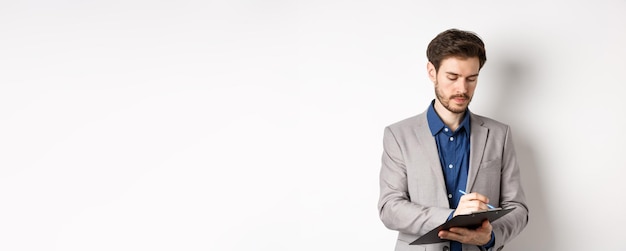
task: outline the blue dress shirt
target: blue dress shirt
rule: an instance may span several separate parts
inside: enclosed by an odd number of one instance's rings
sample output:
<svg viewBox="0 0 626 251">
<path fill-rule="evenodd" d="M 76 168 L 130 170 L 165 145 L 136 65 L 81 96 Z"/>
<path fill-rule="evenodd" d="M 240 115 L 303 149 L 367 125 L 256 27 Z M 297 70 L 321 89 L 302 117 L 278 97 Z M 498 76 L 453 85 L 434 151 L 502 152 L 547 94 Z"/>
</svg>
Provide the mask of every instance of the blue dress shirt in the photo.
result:
<svg viewBox="0 0 626 251">
<path fill-rule="evenodd" d="M 442 167 L 447 191 L 450 208 L 456 209 L 462 195 L 458 190 L 466 190 L 469 166 L 470 146 L 470 123 L 469 108 L 466 112 L 458 128 L 454 131 L 445 125 L 434 109 L 434 99 L 427 112 L 428 125 L 437 145 L 440 162 Z M 451 251 L 462 251 L 462 244 L 451 240 Z M 495 240 L 492 232 L 492 240 L 486 245 L 482 248 L 491 248 Z"/>
<path fill-rule="evenodd" d="M 457 191 L 461 190 L 466 191 L 467 180 L 469 167 L 470 141 L 470 133 L 469 112 L 466 112 L 464 117 L 458 128 L 454 131 L 444 124 L 434 109 L 434 100 L 427 111 L 427 118 L 430 130 L 436 141 L 440 160 L 445 180 L 450 208 L 456 209 L 462 194 Z"/>
</svg>

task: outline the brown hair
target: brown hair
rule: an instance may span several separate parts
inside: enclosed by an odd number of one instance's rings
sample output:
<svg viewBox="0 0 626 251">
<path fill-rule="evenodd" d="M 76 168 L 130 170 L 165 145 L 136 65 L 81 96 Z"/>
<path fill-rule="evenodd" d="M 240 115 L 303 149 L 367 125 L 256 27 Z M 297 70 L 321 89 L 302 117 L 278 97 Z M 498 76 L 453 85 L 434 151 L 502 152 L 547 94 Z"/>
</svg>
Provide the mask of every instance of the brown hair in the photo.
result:
<svg viewBox="0 0 626 251">
<path fill-rule="evenodd" d="M 449 57 L 458 57 L 465 58 L 478 57 L 479 61 L 479 70 L 486 63 L 486 53 L 483 41 L 474 33 L 469 31 L 464 31 L 456 29 L 449 29 L 437 35 L 429 44 L 427 48 L 427 58 L 434 66 L 436 70 L 439 70 L 441 61 Z"/>
</svg>

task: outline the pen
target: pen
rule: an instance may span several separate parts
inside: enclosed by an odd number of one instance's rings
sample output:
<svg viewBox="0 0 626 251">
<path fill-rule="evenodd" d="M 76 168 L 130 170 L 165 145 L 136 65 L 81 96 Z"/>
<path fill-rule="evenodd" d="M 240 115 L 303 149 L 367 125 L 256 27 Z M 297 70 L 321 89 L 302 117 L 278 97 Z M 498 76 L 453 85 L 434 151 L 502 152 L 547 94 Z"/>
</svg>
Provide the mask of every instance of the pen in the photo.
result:
<svg viewBox="0 0 626 251">
<path fill-rule="evenodd" d="M 486 204 L 489 209 L 494 209 L 495 207 L 489 204 Z M 462 190 L 459 190 L 460 193 L 464 195 L 468 194 Z"/>
</svg>

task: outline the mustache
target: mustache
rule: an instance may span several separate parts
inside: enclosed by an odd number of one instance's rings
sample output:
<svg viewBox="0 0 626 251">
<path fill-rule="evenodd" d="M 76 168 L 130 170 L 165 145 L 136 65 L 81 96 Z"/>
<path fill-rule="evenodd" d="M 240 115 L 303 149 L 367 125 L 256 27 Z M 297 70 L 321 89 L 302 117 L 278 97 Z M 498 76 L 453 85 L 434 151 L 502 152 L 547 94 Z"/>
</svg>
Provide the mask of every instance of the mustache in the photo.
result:
<svg viewBox="0 0 626 251">
<path fill-rule="evenodd" d="M 448 99 L 461 98 L 469 99 L 469 96 L 466 94 L 458 94 L 456 95 L 450 96 L 450 98 Z"/>
</svg>

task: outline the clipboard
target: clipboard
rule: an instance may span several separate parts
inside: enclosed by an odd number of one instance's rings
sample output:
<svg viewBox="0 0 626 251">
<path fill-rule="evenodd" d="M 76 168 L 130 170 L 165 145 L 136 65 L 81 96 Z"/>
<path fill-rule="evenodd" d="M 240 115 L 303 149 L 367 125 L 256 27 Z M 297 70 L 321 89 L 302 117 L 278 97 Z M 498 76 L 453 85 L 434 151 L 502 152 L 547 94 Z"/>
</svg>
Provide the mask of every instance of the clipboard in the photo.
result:
<svg viewBox="0 0 626 251">
<path fill-rule="evenodd" d="M 493 222 L 505 215 L 514 210 L 514 208 L 505 209 L 499 208 L 498 208 L 474 212 L 470 214 L 464 215 L 458 215 L 454 217 L 448 221 L 430 231 L 409 244 L 410 245 L 430 244 L 435 243 L 446 242 L 450 240 L 438 238 L 438 232 L 442 230 L 446 230 L 455 227 L 463 227 L 473 229 L 480 227 L 483 221 L 486 220 Z"/>
</svg>

